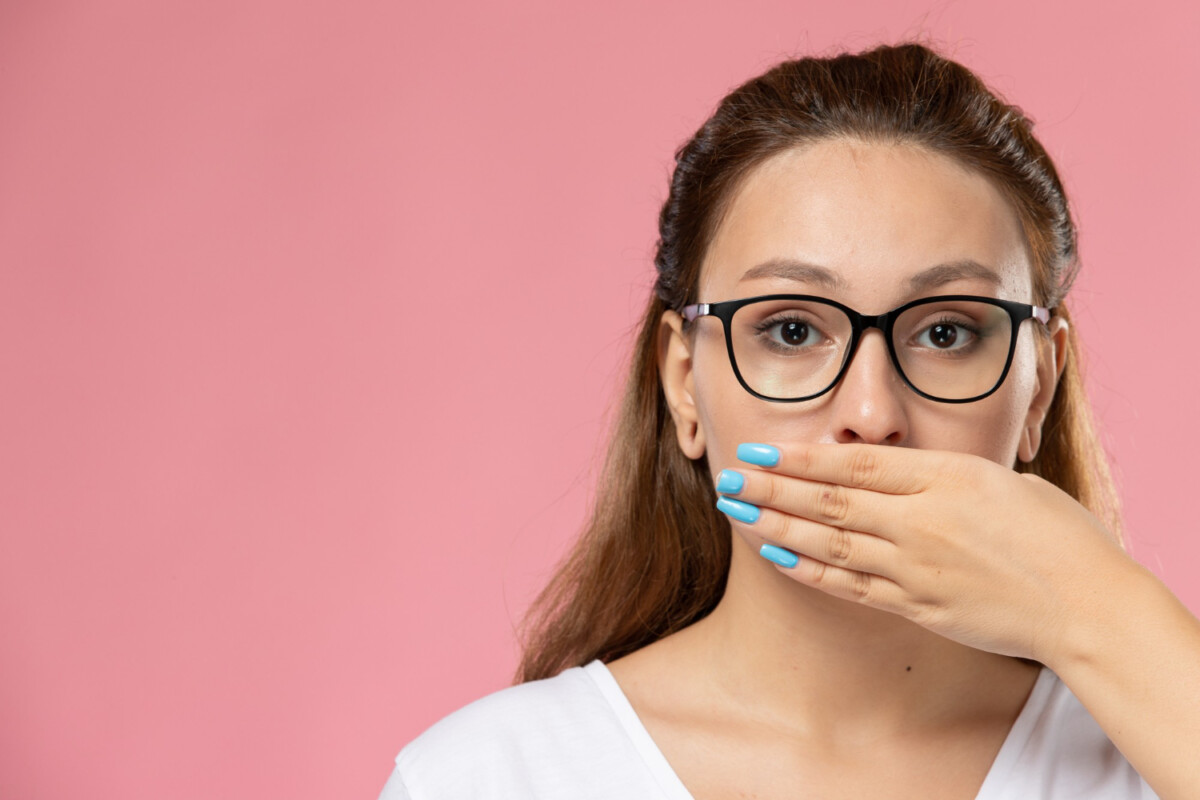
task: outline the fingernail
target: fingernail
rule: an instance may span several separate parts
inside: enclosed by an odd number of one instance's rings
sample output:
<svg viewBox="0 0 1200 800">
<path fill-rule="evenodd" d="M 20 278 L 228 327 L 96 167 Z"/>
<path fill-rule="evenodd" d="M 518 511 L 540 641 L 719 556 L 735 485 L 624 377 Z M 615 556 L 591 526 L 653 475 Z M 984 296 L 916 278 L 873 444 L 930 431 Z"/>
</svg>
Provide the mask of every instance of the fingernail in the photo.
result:
<svg viewBox="0 0 1200 800">
<path fill-rule="evenodd" d="M 736 494 L 742 491 L 744 487 L 744 476 L 735 470 L 723 469 L 719 475 L 716 489 L 719 493 L 726 494 Z"/>
<path fill-rule="evenodd" d="M 769 467 L 777 466 L 780 459 L 780 453 L 778 449 L 770 445 L 753 443 L 743 443 L 737 447 L 737 456 L 739 460 L 760 466 Z"/>
<path fill-rule="evenodd" d="M 760 555 L 766 559 L 778 565 L 788 568 L 793 568 L 798 564 L 799 558 L 796 554 L 790 551 L 771 544 L 763 544 L 760 550 Z"/>
<path fill-rule="evenodd" d="M 720 511 L 741 522 L 749 524 L 756 522 L 760 515 L 760 510 L 757 506 L 727 497 L 721 496 L 718 500 L 716 506 Z"/>
</svg>

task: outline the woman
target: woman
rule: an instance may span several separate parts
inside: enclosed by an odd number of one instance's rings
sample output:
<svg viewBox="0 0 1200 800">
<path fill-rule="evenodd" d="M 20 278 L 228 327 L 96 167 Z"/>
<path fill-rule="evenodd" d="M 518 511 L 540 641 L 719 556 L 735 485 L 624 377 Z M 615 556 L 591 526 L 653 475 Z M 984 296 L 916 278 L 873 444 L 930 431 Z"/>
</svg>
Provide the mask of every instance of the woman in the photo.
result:
<svg viewBox="0 0 1200 800">
<path fill-rule="evenodd" d="M 660 222 L 658 280 L 636 344 L 632 374 L 593 518 L 569 559 L 535 605 L 519 684 L 444 719 L 403 751 L 383 797 L 664 797 L 1179 798 L 1200 796 L 1200 623 L 1121 549 L 1114 495 L 1077 372 L 1077 344 L 1063 300 L 1077 266 L 1074 227 L 1058 175 L 1019 111 L 998 101 L 969 71 L 915 44 L 848 56 L 787 62 L 732 92 L 680 153 Z"/>
</svg>

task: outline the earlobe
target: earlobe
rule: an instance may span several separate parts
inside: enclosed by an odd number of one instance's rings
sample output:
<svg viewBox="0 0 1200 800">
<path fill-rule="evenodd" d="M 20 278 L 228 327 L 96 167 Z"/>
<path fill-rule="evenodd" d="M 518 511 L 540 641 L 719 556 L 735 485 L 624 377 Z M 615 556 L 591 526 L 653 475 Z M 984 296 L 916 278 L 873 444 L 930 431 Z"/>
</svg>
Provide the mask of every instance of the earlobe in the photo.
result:
<svg viewBox="0 0 1200 800">
<path fill-rule="evenodd" d="M 1018 458 L 1025 463 L 1031 462 L 1040 450 L 1042 434 L 1042 427 L 1056 392 L 1058 382 L 1064 372 L 1069 346 L 1069 324 L 1064 318 L 1056 316 L 1051 318 L 1047 326 L 1051 351 L 1039 358 L 1037 373 L 1037 384 L 1018 446 Z"/>
<path fill-rule="evenodd" d="M 1028 425 L 1023 429 L 1018 449 L 1018 457 L 1022 462 L 1029 463 L 1035 458 L 1040 448 L 1041 432 L 1042 421 L 1040 419 L 1036 425 Z"/>
<path fill-rule="evenodd" d="M 660 322 L 658 344 L 658 364 L 661 383 L 667 403 L 675 425 L 677 440 L 684 455 L 693 460 L 703 457 L 705 451 L 705 439 L 694 398 L 693 364 L 690 343 L 683 330 L 683 319 L 678 313 L 669 310 L 664 313 Z"/>
</svg>

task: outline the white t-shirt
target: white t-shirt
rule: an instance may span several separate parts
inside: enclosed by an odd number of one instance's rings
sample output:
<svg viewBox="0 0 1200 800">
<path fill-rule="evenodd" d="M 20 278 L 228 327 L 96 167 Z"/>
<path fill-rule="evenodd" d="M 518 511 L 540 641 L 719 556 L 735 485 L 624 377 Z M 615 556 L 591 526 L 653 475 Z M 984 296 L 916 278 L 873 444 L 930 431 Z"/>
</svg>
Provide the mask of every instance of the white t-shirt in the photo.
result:
<svg viewBox="0 0 1200 800">
<path fill-rule="evenodd" d="M 649 735 L 606 666 L 598 660 L 548 679 L 517 685 L 489 695 L 439 721 L 402 750 L 379 800 L 521 800 L 569 798 L 573 800 L 694 800 Z M 1070 691 L 1051 671 L 1043 668 L 1028 699 L 996 757 L 977 796 L 977 800 L 1035 800 L 1039 798 L 1086 798 L 1090 800 L 1158 800 Z"/>
</svg>

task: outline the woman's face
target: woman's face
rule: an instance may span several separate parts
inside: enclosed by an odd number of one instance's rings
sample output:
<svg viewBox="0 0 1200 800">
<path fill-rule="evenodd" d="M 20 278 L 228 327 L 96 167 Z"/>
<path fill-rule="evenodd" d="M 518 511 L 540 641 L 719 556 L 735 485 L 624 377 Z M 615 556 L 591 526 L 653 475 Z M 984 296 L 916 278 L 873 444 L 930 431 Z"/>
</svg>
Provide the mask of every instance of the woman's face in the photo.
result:
<svg viewBox="0 0 1200 800">
<path fill-rule="evenodd" d="M 733 198 L 702 264 L 698 300 L 710 303 L 775 293 L 810 294 L 834 299 L 864 314 L 879 314 L 921 297 L 944 294 L 970 294 L 1033 303 L 1029 257 L 1015 211 L 989 180 L 946 157 L 915 146 L 830 140 L 779 154 L 750 172 Z M 734 451 L 741 442 L 854 442 L 968 452 L 1008 465 L 1034 456 L 1057 376 L 1054 351 L 1039 360 L 1037 321 L 1022 323 L 1012 367 L 1002 387 L 984 400 L 961 404 L 940 403 L 918 396 L 894 370 L 882 332 L 868 328 L 842 381 L 822 397 L 797 403 L 773 403 L 751 396 L 738 382 L 728 359 L 722 324 L 716 317 L 700 317 L 689 332 L 682 332 L 678 314 L 664 316 L 660 355 L 664 384 L 684 452 L 693 459 L 708 454 L 711 471 L 738 466 Z M 1054 350 L 1065 352 L 1065 322 L 1052 320 Z"/>
</svg>

